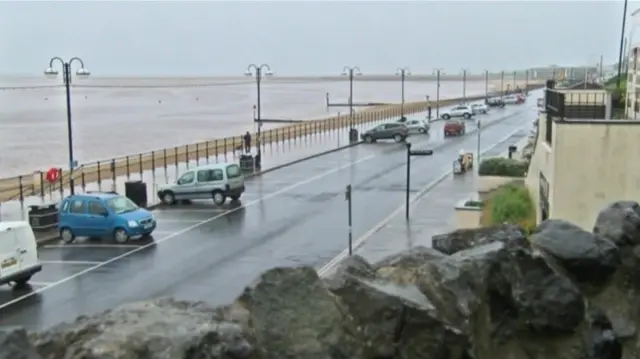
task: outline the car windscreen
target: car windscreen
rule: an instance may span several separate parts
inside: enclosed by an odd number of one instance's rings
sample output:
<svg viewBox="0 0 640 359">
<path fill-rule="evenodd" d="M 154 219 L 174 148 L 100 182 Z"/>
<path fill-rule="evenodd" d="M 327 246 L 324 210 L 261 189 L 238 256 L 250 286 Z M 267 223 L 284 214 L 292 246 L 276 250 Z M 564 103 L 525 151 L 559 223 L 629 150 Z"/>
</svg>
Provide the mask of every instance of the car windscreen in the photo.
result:
<svg viewBox="0 0 640 359">
<path fill-rule="evenodd" d="M 119 214 L 127 212 L 136 211 L 139 207 L 135 203 L 126 197 L 122 196 L 118 196 L 107 200 L 107 207 L 112 210 L 115 214 Z"/>
<path fill-rule="evenodd" d="M 242 173 L 239 166 L 234 164 L 235 165 L 229 165 L 226 170 L 227 174 L 228 179 L 235 178 L 242 176 Z"/>
</svg>

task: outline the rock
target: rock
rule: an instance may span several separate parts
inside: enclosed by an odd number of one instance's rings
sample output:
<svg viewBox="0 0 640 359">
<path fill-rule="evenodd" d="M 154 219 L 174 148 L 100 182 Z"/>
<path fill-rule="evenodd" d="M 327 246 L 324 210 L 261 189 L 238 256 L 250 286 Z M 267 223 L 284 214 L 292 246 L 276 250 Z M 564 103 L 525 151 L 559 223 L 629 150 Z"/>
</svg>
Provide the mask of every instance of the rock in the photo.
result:
<svg viewBox="0 0 640 359">
<path fill-rule="evenodd" d="M 605 313 L 595 307 L 590 312 L 588 318 L 589 324 L 589 328 L 586 341 L 589 345 L 580 359 L 622 359 L 622 346 L 616 335 L 610 322 Z"/>
<path fill-rule="evenodd" d="M 585 231 L 577 226 L 563 220 L 547 220 L 538 227 L 530 238 L 531 243 L 537 248 L 554 257 L 562 267 L 582 289 L 593 288 L 600 289 L 608 283 L 620 265 L 620 258 L 617 247 L 607 239 L 599 238 L 593 234 Z"/>
<path fill-rule="evenodd" d="M 525 232 L 520 226 L 508 224 L 509 225 L 503 225 L 474 229 L 461 229 L 447 234 L 432 236 L 432 247 L 441 252 L 450 255 L 462 250 L 471 248 L 482 245 L 489 242 L 498 241 L 504 242 L 525 237 Z"/>
<path fill-rule="evenodd" d="M 640 205 L 634 201 L 619 201 L 611 204 L 600 211 L 597 217 L 593 232 L 597 235 L 614 243 L 619 246 L 629 245 L 633 246 L 640 245 Z"/>
<path fill-rule="evenodd" d="M 35 335 L 33 340 L 37 350 L 43 359 L 65 359 L 69 358 L 98 359 L 116 358 L 121 359 L 153 358 L 158 359 L 186 359 L 199 358 L 222 359 L 251 359 L 256 358 L 253 348 L 238 324 L 213 321 L 215 310 L 200 303 L 193 303 L 178 301 L 168 298 L 162 298 L 152 301 L 129 304 L 91 317 L 82 317 L 72 323 L 60 325 Z"/>
<path fill-rule="evenodd" d="M 329 291 L 313 268 L 300 267 L 298 268 L 274 268 L 262 274 L 255 282 L 248 286 L 238 300 L 249 312 L 250 331 L 254 334 L 256 344 L 263 358 L 274 359 L 328 359 L 359 358 L 361 350 L 360 344 L 356 339 L 357 330 L 336 299 Z"/>
<path fill-rule="evenodd" d="M 25 330 L 23 329 L 2 329 L 0 332 L 0 359 L 40 359 L 42 358 L 37 352 L 35 348 L 30 341 Z"/>
<path fill-rule="evenodd" d="M 342 287 L 344 285 L 344 281 L 353 276 L 357 276 L 363 278 L 375 278 L 375 271 L 372 265 L 364 258 L 358 255 L 354 255 L 346 258 L 342 261 L 340 263 L 334 272 L 329 278 L 325 279 L 325 282 L 330 289 Z"/>
</svg>

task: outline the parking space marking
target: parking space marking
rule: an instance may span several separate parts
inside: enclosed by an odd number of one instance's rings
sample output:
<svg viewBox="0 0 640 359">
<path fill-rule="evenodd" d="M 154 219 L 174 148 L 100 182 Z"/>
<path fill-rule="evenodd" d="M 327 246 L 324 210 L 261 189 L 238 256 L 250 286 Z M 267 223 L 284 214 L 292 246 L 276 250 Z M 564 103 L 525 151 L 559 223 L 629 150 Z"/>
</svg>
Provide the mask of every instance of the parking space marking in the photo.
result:
<svg viewBox="0 0 640 359">
<path fill-rule="evenodd" d="M 46 248 L 57 249 L 61 248 L 65 249 L 72 248 L 132 248 L 132 249 L 141 247 L 140 245 L 128 244 L 62 244 L 58 245 L 45 245 L 40 248 Z"/>
<path fill-rule="evenodd" d="M 372 160 L 378 156 L 375 155 L 369 155 L 354 161 L 350 161 L 343 165 L 322 173 L 311 176 L 302 181 L 286 186 L 259 199 L 254 200 L 225 212 L 208 218 L 184 228 L 176 231 L 169 235 L 158 239 L 153 242 L 138 246 L 134 249 L 88 268 L 74 274 L 61 279 L 44 287 L 40 288 L 1 304 L 0 305 L 0 310 L 20 302 L 26 299 L 44 292 L 48 289 L 67 283 L 83 275 L 128 257 L 159 244 L 176 238 L 202 226 L 230 214 L 241 210 L 247 207 L 259 204 L 264 200 L 283 194 L 301 186 L 317 181 L 330 175 L 351 167 L 357 164 Z"/>
<path fill-rule="evenodd" d="M 29 281 L 28 284 L 32 286 L 35 286 L 44 287 L 48 286 L 52 284 L 51 282 L 43 282 L 33 281 Z"/>
<path fill-rule="evenodd" d="M 202 213 L 221 212 L 225 211 L 228 209 L 220 208 L 176 208 L 178 209 L 164 210 L 156 210 L 152 211 L 155 217 L 156 214 L 160 215 L 182 213 Z"/>
<path fill-rule="evenodd" d="M 202 219 L 188 219 L 164 218 L 157 218 L 157 222 L 160 222 L 157 224 L 168 223 L 180 223 L 189 224 L 198 223 L 202 221 Z"/>
<path fill-rule="evenodd" d="M 79 265 L 94 265 L 102 263 L 99 261 L 87 261 L 67 260 L 40 260 L 39 262 L 42 264 L 69 264 L 74 265 L 72 264 Z"/>
</svg>

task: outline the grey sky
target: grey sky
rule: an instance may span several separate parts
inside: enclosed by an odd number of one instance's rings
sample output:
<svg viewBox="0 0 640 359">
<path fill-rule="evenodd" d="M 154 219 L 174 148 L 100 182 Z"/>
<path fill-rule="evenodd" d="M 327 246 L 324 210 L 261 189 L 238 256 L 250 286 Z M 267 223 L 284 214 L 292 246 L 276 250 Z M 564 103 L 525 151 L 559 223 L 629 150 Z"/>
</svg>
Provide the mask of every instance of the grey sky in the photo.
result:
<svg viewBox="0 0 640 359">
<path fill-rule="evenodd" d="M 332 1 L 267 1 L 157 2 L 153 1 L 56 2 L 0 1 L 0 73 L 41 74 L 51 56 L 80 56 L 95 75 L 234 75 L 242 73 L 249 62 L 268 62 L 278 74 L 338 74 L 345 64 L 357 64 L 366 73 L 390 73 L 400 66 L 408 66 L 415 72 L 430 72 L 436 66 L 455 73 L 464 67 L 475 71 L 510 69 L 552 64 L 572 65 L 595 64 L 602 53 L 607 63 L 616 62 L 623 1 L 416 1 L 412 2 Z M 631 2 L 629 12 L 640 6 L 639 2 Z"/>
</svg>

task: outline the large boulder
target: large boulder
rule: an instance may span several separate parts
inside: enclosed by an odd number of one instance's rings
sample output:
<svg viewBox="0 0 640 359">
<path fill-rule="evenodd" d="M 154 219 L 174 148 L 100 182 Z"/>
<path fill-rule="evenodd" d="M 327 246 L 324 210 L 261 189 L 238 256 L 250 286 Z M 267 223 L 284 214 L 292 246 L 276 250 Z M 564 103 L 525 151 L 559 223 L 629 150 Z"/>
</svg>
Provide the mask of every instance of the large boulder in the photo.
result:
<svg viewBox="0 0 640 359">
<path fill-rule="evenodd" d="M 491 242 L 497 241 L 506 242 L 515 239 L 520 239 L 525 237 L 525 232 L 519 225 L 506 224 L 490 227 L 485 227 L 474 229 L 460 229 L 446 234 L 438 235 L 432 237 L 432 247 L 448 255 L 453 254 L 459 251 L 479 246 Z"/>
<path fill-rule="evenodd" d="M 640 245 L 640 206 L 637 202 L 631 201 L 618 201 L 611 204 L 600 211 L 595 222 L 593 233 L 614 243 L 619 246 L 633 246 Z"/>
<path fill-rule="evenodd" d="M 0 359 L 40 359 L 42 358 L 37 352 L 35 348 L 30 341 L 25 329 L 16 329 L 6 328 L 4 329 L 0 329 Z"/>
<path fill-rule="evenodd" d="M 237 301 L 246 308 L 249 314 L 249 327 L 262 358 L 271 359 L 327 359 L 360 358 L 361 344 L 357 338 L 358 330 L 335 297 L 330 292 L 313 268 L 305 267 L 297 268 L 274 268 L 264 273 L 253 283 L 247 287 Z"/>
<path fill-rule="evenodd" d="M 130 304 L 90 317 L 80 317 L 74 323 L 63 324 L 33 336 L 34 345 L 43 359 L 65 359 L 69 358 L 98 359 L 112 358 L 127 359 L 141 358 L 178 359 L 206 358 L 215 359 L 251 359 L 258 358 L 252 345 L 247 339 L 240 326 L 236 324 L 213 321 L 215 310 L 201 303 L 193 303 L 164 298 L 155 300 Z"/>
<path fill-rule="evenodd" d="M 537 248 L 556 259 L 569 276 L 584 290 L 600 290 L 610 281 L 620 264 L 620 259 L 617 245 L 606 239 L 597 237 L 592 233 L 583 230 L 574 224 L 561 220 L 547 220 L 538 227 L 530 238 L 531 243 Z"/>
</svg>

